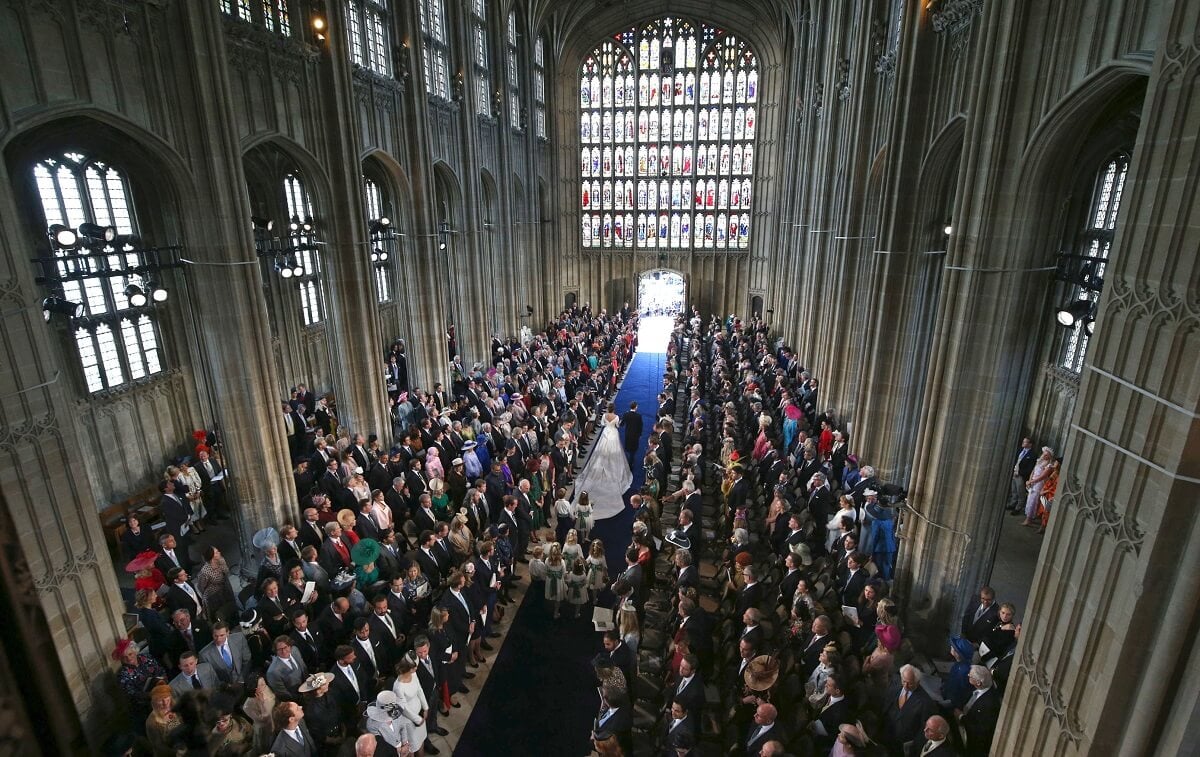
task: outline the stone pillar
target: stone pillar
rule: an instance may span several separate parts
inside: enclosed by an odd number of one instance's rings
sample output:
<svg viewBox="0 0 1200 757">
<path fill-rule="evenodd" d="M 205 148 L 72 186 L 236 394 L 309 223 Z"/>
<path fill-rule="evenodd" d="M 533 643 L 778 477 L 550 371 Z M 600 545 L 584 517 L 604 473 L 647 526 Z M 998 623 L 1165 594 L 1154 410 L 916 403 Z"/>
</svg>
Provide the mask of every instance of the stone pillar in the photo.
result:
<svg viewBox="0 0 1200 757">
<path fill-rule="evenodd" d="M 1195 631 L 1200 615 L 1200 533 L 1195 512 L 1200 493 L 1197 441 L 1200 437 L 1200 256 L 1200 204 L 1196 190 L 1200 153 L 1195 124 L 1200 123 L 1200 4 L 1177 0 L 1168 11 L 1149 86 L 1116 237 L 1065 453 L 1064 470 L 994 746 L 993 754 L 1182 754 L 1194 752 L 1200 729 L 1194 712 L 1200 691 Z"/>
<path fill-rule="evenodd" d="M 328 2 L 326 9 L 329 30 L 317 65 L 325 151 L 330 169 L 328 192 L 329 207 L 322 209 L 322 258 L 325 274 L 328 322 L 326 331 L 340 422 L 353 432 L 387 434 L 390 430 L 383 374 L 383 339 L 380 330 L 363 201 L 362 169 L 357 134 L 358 127 L 346 33 L 345 4 Z M 312 33 L 306 25 L 296 30 L 301 36 Z"/>
<path fill-rule="evenodd" d="M 196 101 L 205 103 L 192 126 L 198 160 L 194 162 L 196 198 L 191 198 L 182 219 L 188 256 L 199 263 L 186 269 L 194 287 L 195 301 L 206 309 L 192 314 L 200 334 L 201 357 L 213 386 L 226 463 L 230 471 L 231 493 L 243 535 L 294 517 L 295 488 L 288 473 L 288 446 L 278 404 L 279 380 L 275 373 L 260 266 L 256 256 L 246 195 L 246 181 L 236 135 L 222 20 L 216 3 L 186 3 L 180 9 L 186 47 L 176 54 L 189 71 Z M 248 543 L 243 542 L 243 555 L 249 555 Z"/>
</svg>

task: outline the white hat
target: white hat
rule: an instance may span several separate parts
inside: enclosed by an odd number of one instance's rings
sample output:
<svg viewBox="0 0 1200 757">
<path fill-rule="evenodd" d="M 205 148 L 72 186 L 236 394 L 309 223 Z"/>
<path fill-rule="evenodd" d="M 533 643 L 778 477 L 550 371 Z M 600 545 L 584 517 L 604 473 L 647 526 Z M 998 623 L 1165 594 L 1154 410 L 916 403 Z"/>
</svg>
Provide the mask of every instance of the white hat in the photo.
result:
<svg viewBox="0 0 1200 757">
<path fill-rule="evenodd" d="M 878 492 L 873 489 L 866 489 L 864 492 L 864 496 L 877 496 Z"/>
<path fill-rule="evenodd" d="M 333 680 L 333 675 L 329 673 L 318 672 L 311 675 L 302 683 L 298 689 L 300 693 L 305 693 L 318 690 L 324 686 L 330 684 Z"/>
</svg>

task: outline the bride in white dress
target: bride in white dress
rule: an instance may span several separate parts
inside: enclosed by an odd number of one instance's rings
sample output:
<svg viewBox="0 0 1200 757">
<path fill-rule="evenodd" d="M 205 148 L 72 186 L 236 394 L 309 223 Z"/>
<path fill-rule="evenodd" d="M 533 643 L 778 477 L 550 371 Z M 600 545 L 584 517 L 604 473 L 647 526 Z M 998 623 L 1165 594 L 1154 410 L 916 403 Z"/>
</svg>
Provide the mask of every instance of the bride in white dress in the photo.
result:
<svg viewBox="0 0 1200 757">
<path fill-rule="evenodd" d="M 620 416 L 616 415 L 614 405 L 609 403 L 601 422 L 603 429 L 592 451 L 586 466 L 575 483 L 573 494 L 576 502 L 582 492 L 588 492 L 593 509 L 592 520 L 598 520 L 610 517 L 624 511 L 623 495 L 631 487 L 633 478 L 619 434 Z"/>
</svg>

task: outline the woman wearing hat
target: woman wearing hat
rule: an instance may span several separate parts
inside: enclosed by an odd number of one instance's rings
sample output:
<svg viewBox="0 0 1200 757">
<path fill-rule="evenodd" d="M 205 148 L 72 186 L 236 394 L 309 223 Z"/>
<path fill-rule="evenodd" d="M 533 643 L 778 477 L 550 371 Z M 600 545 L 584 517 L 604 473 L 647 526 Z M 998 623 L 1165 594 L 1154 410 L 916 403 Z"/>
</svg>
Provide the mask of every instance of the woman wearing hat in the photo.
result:
<svg viewBox="0 0 1200 757">
<path fill-rule="evenodd" d="M 209 699 L 209 711 L 216 718 L 209 735 L 208 754 L 212 757 L 240 757 L 251 752 L 253 748 L 254 738 L 253 726 L 246 720 L 234 713 L 238 696 L 226 691 L 217 691 Z"/>
<path fill-rule="evenodd" d="M 150 698 L 147 692 L 150 684 L 155 681 L 163 681 L 166 676 L 166 671 L 156 659 L 140 653 L 137 644 L 126 637 L 118 641 L 112 653 L 112 658 L 120 663 L 116 672 L 118 684 L 129 700 L 134 722 L 141 722 L 150 711 Z"/>
<path fill-rule="evenodd" d="M 449 521 L 451 516 L 451 502 L 446 489 L 444 480 L 441 477 L 433 478 L 429 481 L 429 492 L 431 496 L 431 508 L 438 521 Z"/>
<path fill-rule="evenodd" d="M 406 750 L 413 755 L 423 755 L 424 740 L 417 740 L 413 724 L 398 702 L 396 694 L 389 690 L 384 690 L 379 693 L 375 701 L 366 708 L 366 731 L 374 735 L 390 750 L 382 753 L 399 754 Z"/>
<path fill-rule="evenodd" d="M 173 709 L 173 695 L 170 686 L 161 683 L 150 690 L 149 699 L 152 710 L 145 720 L 146 735 L 155 757 L 173 757 L 178 753 L 173 742 L 176 733 L 183 728 L 183 720 Z"/>
<path fill-rule="evenodd" d="M 867 687 L 870 693 L 880 695 L 886 692 L 893 672 L 894 664 L 894 653 L 899 649 L 901 642 L 901 635 L 898 628 L 894 625 L 886 625 L 881 623 L 875 626 L 875 634 L 877 641 L 876 649 L 862 662 L 862 674 L 870 679 L 871 685 Z"/>
<path fill-rule="evenodd" d="M 304 719 L 314 739 L 324 746 L 324 751 L 333 751 L 345 739 L 341 722 L 341 712 L 333 698 L 328 695 L 333 678 L 331 673 L 316 672 L 312 674 L 300 685 L 298 690 L 303 699 Z"/>
<path fill-rule="evenodd" d="M 474 536 L 468 526 L 468 520 L 465 507 L 456 514 L 451 522 L 450 530 L 448 538 L 451 549 L 451 555 L 455 565 L 461 565 L 472 557 L 473 552 Z"/>
<path fill-rule="evenodd" d="M 248 695 L 241 707 L 242 711 L 251 721 L 253 732 L 253 742 L 258 753 L 269 752 L 274 736 L 271 714 L 276 704 L 276 697 L 263 675 L 255 670 L 247 674 L 245 685 Z"/>
</svg>

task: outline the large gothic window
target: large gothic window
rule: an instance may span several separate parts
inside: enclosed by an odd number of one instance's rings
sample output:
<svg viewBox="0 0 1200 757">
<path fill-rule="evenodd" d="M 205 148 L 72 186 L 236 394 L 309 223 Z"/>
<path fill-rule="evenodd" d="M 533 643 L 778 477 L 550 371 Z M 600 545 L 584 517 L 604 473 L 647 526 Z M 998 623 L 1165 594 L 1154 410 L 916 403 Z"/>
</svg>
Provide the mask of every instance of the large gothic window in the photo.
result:
<svg viewBox="0 0 1200 757">
<path fill-rule="evenodd" d="M 585 56 L 580 72 L 580 143 L 582 243 L 585 248 L 603 247 L 738 250 L 749 248 L 752 211 L 751 202 L 759 85 L 757 57 L 745 42 L 714 27 L 669 16 L 613 35 Z"/>
<path fill-rule="evenodd" d="M 383 76 L 391 76 L 390 46 L 388 31 L 388 17 L 387 0 L 349 0 L 347 8 L 347 31 L 352 62 L 357 65 L 368 69 Z"/>
<path fill-rule="evenodd" d="M 391 277 L 392 265 L 392 248 L 390 230 L 390 219 L 386 216 L 380 185 L 370 178 L 364 177 L 364 188 L 365 202 L 371 235 L 371 258 L 377 302 L 381 304 L 391 301 L 393 297 Z"/>
<path fill-rule="evenodd" d="M 295 260 L 298 272 L 293 279 L 298 283 L 303 324 L 307 326 L 319 323 L 323 320 L 323 300 L 321 291 L 320 262 L 313 234 L 313 216 L 311 199 L 300 177 L 294 173 L 284 177 L 284 187 L 290 221 L 289 226 L 295 250 Z"/>
<path fill-rule="evenodd" d="M 88 391 L 94 393 L 147 377 L 163 370 L 153 309 L 148 301 L 137 307 L 130 300 L 131 285 L 148 292 L 150 287 L 143 274 L 121 274 L 122 271 L 145 271 L 148 261 L 136 236 L 138 231 L 126 177 L 117 167 L 81 153 L 69 152 L 41 160 L 32 169 L 45 219 L 51 230 L 53 260 L 48 262 L 59 280 L 61 298 L 82 306 L 78 316 L 72 319 L 74 339 Z M 58 234 L 59 229 L 76 229 L 85 223 L 113 229 L 117 237 L 88 239 L 81 233 Z M 59 244 L 59 240 L 71 239 L 71 244 Z"/>
<path fill-rule="evenodd" d="M 538 36 L 534 43 L 533 70 L 533 80 L 535 111 L 535 130 L 536 136 L 542 139 L 547 138 L 546 117 L 545 72 L 545 60 L 544 41 L 542 37 Z"/>
<path fill-rule="evenodd" d="M 517 129 L 522 127 L 520 115 L 521 111 L 521 94 L 517 23 L 517 18 L 515 10 L 510 10 L 507 18 L 506 39 L 506 54 L 509 96 L 509 123 L 512 128 Z"/>
<path fill-rule="evenodd" d="M 272 32 L 286 36 L 290 36 L 292 31 L 287 0 L 218 0 L 221 12 L 229 17 L 261 26 Z"/>
<path fill-rule="evenodd" d="M 443 0 L 419 0 L 418 7 L 422 40 L 423 70 L 427 94 L 449 100 L 449 54 Z"/>
<path fill-rule="evenodd" d="M 480 115 L 487 116 L 491 114 L 491 77 L 487 38 L 488 30 L 486 0 L 472 0 L 472 30 L 475 76 L 476 102 L 477 110 Z"/>
<path fill-rule="evenodd" d="M 1072 253 L 1081 264 L 1082 276 L 1072 284 L 1068 301 L 1075 303 L 1090 303 L 1091 309 L 1073 320 L 1063 341 L 1058 361 L 1060 368 L 1076 373 L 1081 373 L 1094 323 L 1094 313 L 1115 233 L 1115 229 L 1129 163 L 1129 154 L 1120 153 L 1109 158 L 1096 176 L 1086 216 Z"/>
</svg>

